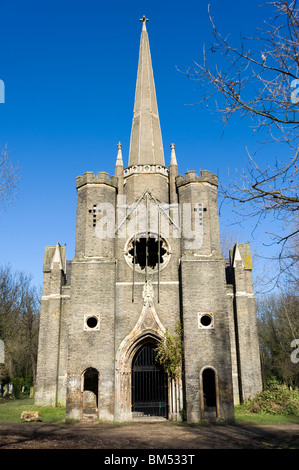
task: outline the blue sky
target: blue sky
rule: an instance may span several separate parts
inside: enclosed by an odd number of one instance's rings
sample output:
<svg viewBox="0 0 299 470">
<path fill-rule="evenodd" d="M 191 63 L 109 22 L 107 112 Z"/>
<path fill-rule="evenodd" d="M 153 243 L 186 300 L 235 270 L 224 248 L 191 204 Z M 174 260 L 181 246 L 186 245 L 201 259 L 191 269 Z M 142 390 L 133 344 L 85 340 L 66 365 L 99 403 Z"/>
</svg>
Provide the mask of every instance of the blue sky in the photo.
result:
<svg viewBox="0 0 299 470">
<path fill-rule="evenodd" d="M 222 137 L 223 126 L 207 108 L 189 105 L 197 102 L 200 95 L 196 82 L 187 79 L 177 68 L 183 71 L 201 58 L 203 46 L 211 41 L 211 28 L 208 17 L 208 5 L 210 1 L 215 21 L 225 34 L 230 33 L 233 41 L 237 41 L 240 33 L 252 34 L 261 23 L 264 15 L 259 7 L 260 1 L 243 2 L 230 0 L 145 1 L 141 0 L 104 2 L 97 0 L 0 0 L 1 21 L 0 78 L 5 82 L 5 103 L 0 105 L 0 146 L 7 144 L 12 160 L 20 166 L 21 177 L 16 201 L 0 212 L 0 263 L 31 274 L 36 285 L 41 287 L 44 250 L 45 245 L 67 244 L 67 259 L 73 259 L 75 244 L 76 202 L 75 178 L 87 171 L 106 171 L 113 175 L 117 151 L 117 142 L 122 141 L 124 163 L 127 164 L 132 120 L 141 26 L 139 19 L 145 14 L 149 19 L 147 26 L 149 35 L 166 164 L 170 161 L 170 144 L 175 142 L 180 174 L 190 170 L 207 169 L 225 179 L 229 167 L 241 170 L 244 165 L 247 146 L 252 153 L 258 146 L 248 122 L 233 118 Z M 240 241 L 251 241 L 254 250 L 264 254 L 263 235 L 264 227 L 259 228 L 252 240 L 250 227 L 228 226 L 233 219 L 231 208 L 225 208 L 221 217 L 222 230 L 235 231 Z M 270 147 L 261 154 L 264 161 L 273 157 Z"/>
</svg>

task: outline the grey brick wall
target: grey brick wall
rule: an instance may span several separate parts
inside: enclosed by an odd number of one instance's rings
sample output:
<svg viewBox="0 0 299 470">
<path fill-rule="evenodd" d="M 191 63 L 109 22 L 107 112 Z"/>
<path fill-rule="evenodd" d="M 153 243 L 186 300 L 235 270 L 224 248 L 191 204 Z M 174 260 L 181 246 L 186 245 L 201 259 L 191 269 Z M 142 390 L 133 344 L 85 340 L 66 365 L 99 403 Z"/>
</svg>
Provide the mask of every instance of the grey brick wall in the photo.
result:
<svg viewBox="0 0 299 470">
<path fill-rule="evenodd" d="M 157 339 L 163 335 L 157 325 L 140 332 L 136 327 L 144 309 L 143 291 L 145 280 L 145 271 L 135 270 L 133 287 L 133 270 L 125 258 L 127 237 L 99 239 L 94 226 L 102 215 L 93 211 L 103 202 L 116 205 L 117 181 L 102 172 L 98 177 L 88 173 L 76 179 L 78 192 L 75 258 L 67 264 L 71 277 L 65 285 L 65 248 L 60 246 L 62 265 L 53 261 L 55 247 L 47 247 L 45 253 L 43 294 L 41 308 L 36 398 L 36 403 L 67 404 L 67 418 L 82 419 L 83 374 L 90 366 L 99 372 L 99 418 L 104 419 L 131 419 L 130 369 L 134 352 L 142 340 L 142 334 Z M 153 287 L 153 308 L 160 324 L 173 334 L 178 320 L 183 322 L 184 366 L 184 400 L 179 407 L 186 407 L 187 419 L 192 422 L 205 418 L 203 395 L 203 369 L 210 368 L 214 371 L 217 396 L 217 415 L 219 419 L 232 420 L 234 415 L 233 404 L 253 395 L 261 389 L 261 382 L 255 304 L 252 283 L 252 272 L 248 267 L 249 247 L 240 245 L 239 253 L 246 261 L 231 259 L 231 283 L 227 284 L 225 272 L 226 264 L 220 252 L 220 241 L 217 196 L 217 176 L 202 171 L 200 177 L 188 171 L 184 179 L 180 174 L 176 179 L 179 206 L 191 203 L 191 229 L 195 228 L 196 204 L 202 204 L 203 238 L 200 247 L 186 249 L 184 229 L 182 238 L 177 238 L 171 222 L 168 236 L 169 262 L 160 272 L 149 270 L 148 277 Z M 126 181 L 123 192 L 132 191 L 127 200 L 149 188 L 157 199 L 168 203 L 169 191 L 163 175 L 144 176 L 132 175 Z M 100 320 L 100 328 L 89 330 L 84 328 L 86 315 L 96 315 Z M 198 314 L 207 313 L 212 314 L 213 324 L 211 328 L 200 328 Z M 176 199 L 172 186 L 172 200 Z"/>
</svg>

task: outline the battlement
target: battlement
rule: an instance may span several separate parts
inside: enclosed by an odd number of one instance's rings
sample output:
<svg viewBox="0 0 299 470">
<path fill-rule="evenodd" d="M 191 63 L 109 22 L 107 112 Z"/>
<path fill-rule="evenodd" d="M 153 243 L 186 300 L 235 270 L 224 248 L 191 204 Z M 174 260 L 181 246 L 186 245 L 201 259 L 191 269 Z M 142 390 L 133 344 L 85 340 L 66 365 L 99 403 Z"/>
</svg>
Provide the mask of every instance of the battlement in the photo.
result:
<svg viewBox="0 0 299 470">
<path fill-rule="evenodd" d="M 76 179 L 76 187 L 77 189 L 81 187 L 86 184 L 104 184 L 117 188 L 117 177 L 114 175 L 112 175 L 109 180 L 109 173 L 105 172 L 98 172 L 98 173 L 97 177 L 93 172 L 89 171 L 84 173 L 83 176 L 78 176 Z"/>
<path fill-rule="evenodd" d="M 128 177 L 132 174 L 140 174 L 149 173 L 154 174 L 158 173 L 163 175 L 168 176 L 168 171 L 169 171 L 167 167 L 161 165 L 151 164 L 144 164 L 140 165 L 132 165 L 125 169 L 124 170 L 124 177 Z"/>
<path fill-rule="evenodd" d="M 195 171 L 191 170 L 193 171 L 189 171 L 185 172 L 185 179 L 182 175 L 178 175 L 176 178 L 176 183 L 177 187 L 179 187 L 192 182 L 206 182 L 211 184 L 217 187 L 218 185 L 218 176 L 215 174 L 211 174 L 211 172 L 207 170 L 201 170 L 200 175 L 201 176 L 197 176 Z"/>
</svg>

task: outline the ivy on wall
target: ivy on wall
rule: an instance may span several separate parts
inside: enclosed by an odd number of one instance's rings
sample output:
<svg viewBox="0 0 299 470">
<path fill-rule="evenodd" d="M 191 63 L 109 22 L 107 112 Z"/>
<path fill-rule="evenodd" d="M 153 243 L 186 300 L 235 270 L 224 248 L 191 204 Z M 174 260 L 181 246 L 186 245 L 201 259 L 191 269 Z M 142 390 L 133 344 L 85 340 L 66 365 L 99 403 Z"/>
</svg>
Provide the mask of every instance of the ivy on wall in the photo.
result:
<svg viewBox="0 0 299 470">
<path fill-rule="evenodd" d="M 165 338 L 160 341 L 156 350 L 157 352 L 156 360 L 162 365 L 167 373 L 171 376 L 176 378 L 180 378 L 182 373 L 182 360 L 183 356 L 182 337 L 182 328 L 181 323 L 182 322 L 178 321 L 175 330 L 175 334 L 174 336 L 169 333 L 168 329 L 166 329 L 165 334 Z"/>
</svg>

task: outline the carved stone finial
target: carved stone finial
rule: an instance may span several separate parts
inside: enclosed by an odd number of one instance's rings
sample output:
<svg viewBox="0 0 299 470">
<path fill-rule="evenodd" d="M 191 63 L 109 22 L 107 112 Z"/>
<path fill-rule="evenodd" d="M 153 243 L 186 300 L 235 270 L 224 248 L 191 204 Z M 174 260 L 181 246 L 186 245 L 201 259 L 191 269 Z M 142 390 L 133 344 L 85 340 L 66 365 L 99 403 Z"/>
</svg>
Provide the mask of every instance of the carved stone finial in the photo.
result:
<svg viewBox="0 0 299 470">
<path fill-rule="evenodd" d="M 170 143 L 171 150 L 171 154 L 170 165 L 176 165 L 177 167 L 177 163 L 175 149 L 175 145 L 173 142 L 171 145 Z"/>
<path fill-rule="evenodd" d="M 152 284 L 150 280 L 149 280 L 144 284 L 143 293 L 144 305 L 148 305 L 151 306 L 153 302 L 154 293 Z"/>
</svg>

